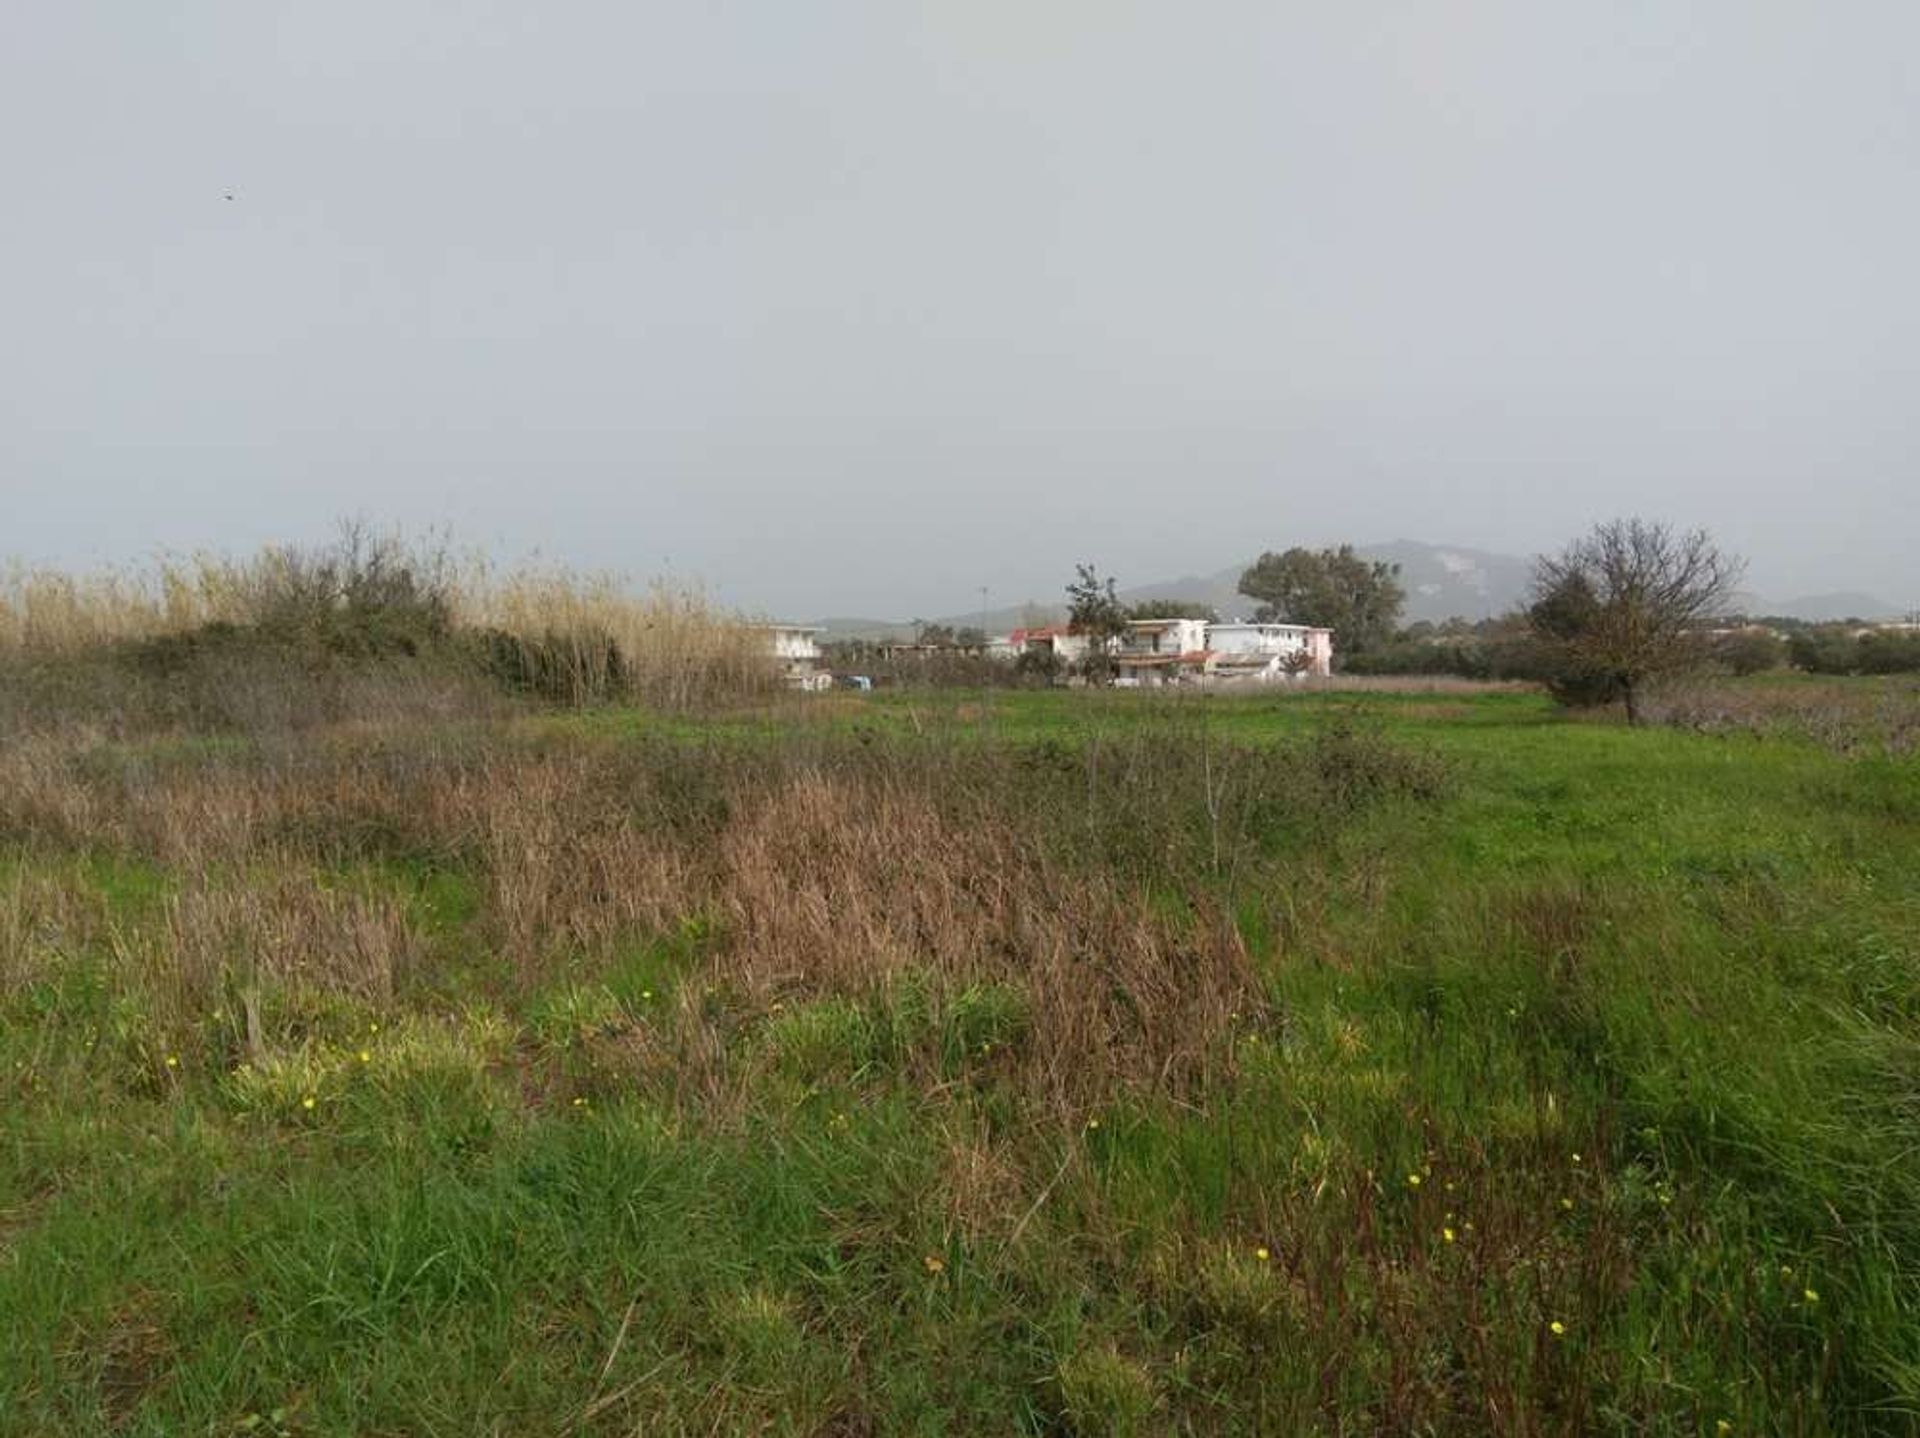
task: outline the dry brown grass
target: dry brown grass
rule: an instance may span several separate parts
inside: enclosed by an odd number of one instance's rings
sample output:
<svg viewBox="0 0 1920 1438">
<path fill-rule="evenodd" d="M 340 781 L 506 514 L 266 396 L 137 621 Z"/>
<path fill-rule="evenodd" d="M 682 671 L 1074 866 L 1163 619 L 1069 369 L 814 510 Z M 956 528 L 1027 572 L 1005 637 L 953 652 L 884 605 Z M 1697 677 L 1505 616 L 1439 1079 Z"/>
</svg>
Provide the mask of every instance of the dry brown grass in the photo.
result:
<svg viewBox="0 0 1920 1438">
<path fill-rule="evenodd" d="M 426 811 L 440 843 L 476 845 L 485 873 L 489 906 L 503 951 L 524 970 L 535 971 L 560 948 L 600 952 L 624 934 L 662 931 L 701 903 L 696 855 L 668 837 L 635 824 L 611 775 L 589 757 L 537 757 L 509 765 L 504 772 L 472 776 L 453 791 L 428 795 Z"/>
<path fill-rule="evenodd" d="M 742 815 L 721 838 L 720 884 L 711 897 L 730 937 L 728 977 L 756 999 L 871 994 L 910 976 L 929 976 L 938 1000 L 977 985 L 1001 985 L 1025 993 L 1031 1029 L 1009 1060 L 1030 1068 L 1034 1083 L 1068 1105 L 1136 1079 L 1178 1093 L 1203 1081 L 1219 1061 L 1235 1014 L 1258 1007 L 1258 989 L 1238 933 L 1218 916 L 1177 924 L 1155 914 L 1144 896 L 1105 877 L 1069 872 L 1012 824 L 958 826 L 922 799 L 802 775 Z"/>
<path fill-rule="evenodd" d="M 1881 753 L 1897 757 L 1920 752 L 1920 676 L 1888 676 L 1884 677 L 1812 678 L 1705 679 L 1672 685 L 1650 697 L 1647 708 L 1651 721 L 1704 733 L 1744 733 L 1800 737 L 1845 754 Z"/>
<path fill-rule="evenodd" d="M 26 973 L 36 927 L 51 923 L 109 951 L 123 981 L 148 993 L 158 1015 L 183 1022 L 218 1006 L 221 993 L 262 984 L 384 1002 L 433 956 L 405 885 L 354 878 L 371 864 L 475 874 L 482 904 L 473 941 L 502 960 L 523 992 L 594 973 L 625 946 L 705 914 L 718 933 L 689 991 L 663 1022 L 626 1032 L 633 1062 L 709 1099 L 727 1086 L 725 1030 L 829 999 L 883 1010 L 910 987 L 932 1019 L 898 1059 L 933 1084 L 950 1080 L 959 1061 L 1018 1073 L 1065 1113 L 1130 1084 L 1183 1093 L 1217 1075 L 1235 1019 L 1255 1016 L 1262 1002 L 1239 932 L 1220 913 L 1192 908 L 1171 916 L 1121 871 L 1073 865 L 1045 826 L 968 787 L 980 778 L 931 766 L 911 778 L 885 755 L 797 753 L 729 764 L 707 751 L 645 752 L 577 745 L 555 753 L 499 735 L 463 746 L 335 744 L 292 758 L 274 751 L 170 765 L 43 740 L 0 751 L 0 834 L 80 856 L 105 847 L 187 877 L 165 894 L 158 923 L 114 921 L 95 900 L 87 913 L 61 912 L 38 887 L 16 885 L 0 906 L 0 973 Z M 986 990 L 1013 996 L 1013 1033 L 979 1053 L 955 1055 L 941 1017 Z"/>
<path fill-rule="evenodd" d="M 93 1332 L 77 1331 L 63 1359 L 72 1370 L 92 1373 L 100 1391 L 102 1411 L 111 1432 L 122 1431 L 153 1392 L 170 1381 L 175 1342 L 164 1325 L 167 1304 L 160 1294 L 144 1291 L 131 1295 Z"/>
</svg>

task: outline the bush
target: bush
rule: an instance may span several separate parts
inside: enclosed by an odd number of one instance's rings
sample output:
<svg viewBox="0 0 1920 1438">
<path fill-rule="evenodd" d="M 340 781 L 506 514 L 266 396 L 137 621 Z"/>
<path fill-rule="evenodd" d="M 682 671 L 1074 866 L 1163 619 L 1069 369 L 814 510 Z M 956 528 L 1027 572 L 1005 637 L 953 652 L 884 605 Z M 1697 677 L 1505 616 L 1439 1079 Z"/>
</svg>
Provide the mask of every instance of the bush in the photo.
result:
<svg viewBox="0 0 1920 1438">
<path fill-rule="evenodd" d="M 317 550 L 279 550 L 266 552 L 246 573 L 243 583 L 254 629 L 266 640 L 296 650 L 349 658 L 369 658 L 420 654 L 447 642 L 453 627 L 453 584 L 449 562 L 443 552 L 411 548 L 397 536 L 375 536 L 362 526 L 349 524 L 333 545 Z"/>
<path fill-rule="evenodd" d="M 1881 675 L 1920 672 L 1920 633 L 1877 631 L 1863 636 L 1858 643 L 1859 668 L 1862 673 Z"/>
<path fill-rule="evenodd" d="M 1787 645 L 1776 636 L 1764 630 L 1747 629 L 1720 636 L 1714 643 L 1712 653 L 1715 661 L 1737 676 L 1746 676 L 1782 667 L 1787 657 Z"/>
<path fill-rule="evenodd" d="M 1793 667 L 1815 674 L 1895 674 L 1920 672 L 1920 633 L 1893 631 L 1871 631 L 1858 635 L 1841 628 L 1823 628 L 1794 634 L 1787 647 Z"/>
<path fill-rule="evenodd" d="M 1543 682 L 1555 702 L 1566 708 L 1599 708 L 1621 701 L 1626 695 L 1627 685 L 1620 675 L 1568 666 L 1543 677 Z"/>
<path fill-rule="evenodd" d="M 1543 679 L 1542 662 L 1535 646 L 1523 637 L 1498 633 L 1439 639 L 1407 636 L 1379 649 L 1340 660 L 1340 671 L 1350 675 L 1391 677 L 1446 676 L 1482 681 Z"/>
<path fill-rule="evenodd" d="M 534 636 L 521 635 L 497 628 L 485 628 L 471 635 L 468 643 L 482 671 L 509 691 L 555 703 L 578 705 L 607 702 L 625 694 L 628 682 L 627 666 L 617 642 L 606 632 L 588 628 L 568 634 L 550 631 Z"/>
</svg>

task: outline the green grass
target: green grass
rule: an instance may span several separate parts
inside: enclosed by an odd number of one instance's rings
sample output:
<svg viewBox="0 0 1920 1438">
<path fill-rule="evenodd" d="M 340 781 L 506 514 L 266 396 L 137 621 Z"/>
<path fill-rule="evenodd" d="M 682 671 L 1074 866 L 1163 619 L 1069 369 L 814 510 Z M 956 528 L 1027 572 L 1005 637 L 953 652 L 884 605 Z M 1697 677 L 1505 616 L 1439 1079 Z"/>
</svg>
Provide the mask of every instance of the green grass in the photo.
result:
<svg viewBox="0 0 1920 1438">
<path fill-rule="evenodd" d="M 1055 1432 L 1914 1432 L 1920 1413 L 1920 765 L 1841 757 L 1808 743 L 1570 722 L 1530 695 L 1313 695 L 1156 701 L 1151 695 L 891 695 L 698 722 L 614 711 L 522 721 L 513 743 L 546 757 L 657 747 L 695 767 L 761 763 L 782 774 L 873 752 L 893 785 L 979 750 L 1024 754 L 1065 873 L 1107 874 L 1172 933 L 1203 934 L 1216 903 L 1250 954 L 1255 986 L 1195 1084 L 1114 1083 L 1089 1102 L 1042 1090 L 1044 1017 L 1018 979 L 950 981 L 914 952 L 875 984 L 782 977 L 756 988 L 740 967 L 751 914 L 693 895 L 676 921 L 604 932 L 578 923 L 542 935 L 538 961 L 507 961 L 501 891 L 479 851 L 330 829 L 316 874 L 407 919 L 411 956 L 384 993 L 294 978 L 260 982 L 269 1052 L 250 1053 L 240 1009 L 247 955 L 191 992 L 135 981 L 129 950 L 159 954 L 176 895 L 203 881 L 108 828 L 88 843 L 16 820 L 0 877 L 21 982 L 0 998 L 0 1229 L 0 1433 Z M 1172 795 L 1164 834 L 1122 762 L 1142 735 L 1320 766 L 1311 793 L 1236 811 L 1245 848 L 1216 860 L 1202 810 Z M 704 835 L 739 816 L 688 775 L 649 824 Z M 1351 791 L 1345 734 L 1445 776 Z"/>
</svg>

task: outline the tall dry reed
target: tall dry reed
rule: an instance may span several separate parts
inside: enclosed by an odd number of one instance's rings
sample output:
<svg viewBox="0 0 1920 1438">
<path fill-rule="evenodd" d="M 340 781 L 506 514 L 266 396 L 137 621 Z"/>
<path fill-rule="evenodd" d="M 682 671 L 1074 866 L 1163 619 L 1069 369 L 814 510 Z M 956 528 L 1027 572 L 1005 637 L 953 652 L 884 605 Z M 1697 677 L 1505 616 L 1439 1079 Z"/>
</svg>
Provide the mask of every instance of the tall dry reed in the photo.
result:
<svg viewBox="0 0 1920 1438">
<path fill-rule="evenodd" d="M 146 568 L 113 568 L 80 575 L 12 563 L 0 572 L 0 656 L 23 654 L 67 654 L 104 645 L 183 633 L 214 623 L 245 623 L 250 609 L 246 564 L 209 556 L 161 559 Z"/>
<path fill-rule="evenodd" d="M 348 718 L 362 706 L 416 710 L 426 719 L 486 706 L 479 691 L 459 681 L 469 677 L 495 690 L 565 704 L 632 702 L 678 710 L 763 696 L 777 687 L 778 673 L 761 632 L 692 585 L 656 581 L 638 588 L 611 574 L 576 574 L 546 565 L 507 568 L 348 525 L 333 544 L 314 549 L 268 548 L 246 558 L 164 557 L 147 566 L 74 574 L 15 566 L 0 574 L 0 657 L 14 701 L 0 704 L 0 733 L 91 723 L 111 733 L 206 728 L 267 732 Z M 390 706 L 375 691 L 397 691 Z"/>
<path fill-rule="evenodd" d="M 502 657 L 545 679 L 553 697 L 572 703 L 631 696 L 665 708 L 687 708 L 714 697 L 770 692 L 776 677 L 761 636 L 745 618 L 716 606 L 699 586 L 654 580 L 638 593 L 618 575 L 578 574 L 555 568 L 527 568 L 498 572 L 479 565 L 464 576 L 453 592 L 453 611 L 462 627 L 507 637 L 512 649 Z"/>
</svg>

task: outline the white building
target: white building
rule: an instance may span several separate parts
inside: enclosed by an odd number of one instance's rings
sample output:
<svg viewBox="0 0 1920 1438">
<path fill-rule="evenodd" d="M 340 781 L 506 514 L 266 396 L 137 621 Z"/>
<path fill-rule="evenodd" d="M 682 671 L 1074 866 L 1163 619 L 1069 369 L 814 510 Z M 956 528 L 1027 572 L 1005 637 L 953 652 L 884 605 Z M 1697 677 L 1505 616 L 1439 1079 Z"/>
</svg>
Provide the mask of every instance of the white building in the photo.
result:
<svg viewBox="0 0 1920 1438">
<path fill-rule="evenodd" d="M 1206 674 L 1211 657 L 1207 637 L 1208 626 L 1203 619 L 1166 617 L 1129 621 L 1128 631 L 1115 654 L 1115 662 L 1121 682 L 1147 686 L 1198 679 Z"/>
<path fill-rule="evenodd" d="M 1296 677 L 1325 677 L 1331 673 L 1332 630 L 1318 627 L 1277 623 L 1232 622 L 1208 625 L 1206 646 L 1212 653 L 1210 672 L 1219 679 L 1263 681 Z"/>
<path fill-rule="evenodd" d="M 768 646 L 767 652 L 779 664 L 783 681 L 788 687 L 808 691 L 831 689 L 832 676 L 819 667 L 822 654 L 817 639 L 818 627 L 787 624 L 767 624 L 756 627 Z"/>
<path fill-rule="evenodd" d="M 1089 641 L 1086 636 L 1074 633 L 1065 624 L 1056 624 L 1041 627 L 1017 629 L 1009 636 L 1009 641 L 1017 654 L 1049 655 L 1063 665 L 1076 663 L 1085 658 L 1089 650 Z"/>
</svg>

